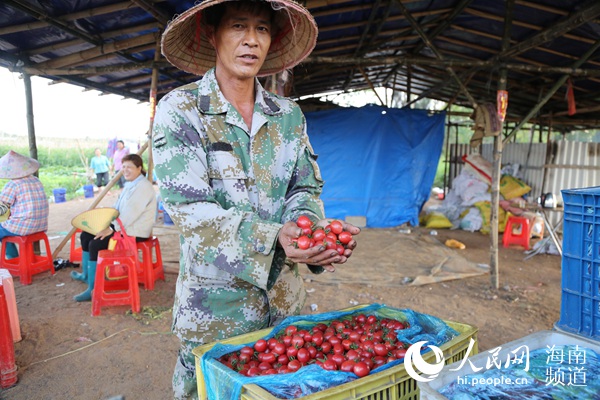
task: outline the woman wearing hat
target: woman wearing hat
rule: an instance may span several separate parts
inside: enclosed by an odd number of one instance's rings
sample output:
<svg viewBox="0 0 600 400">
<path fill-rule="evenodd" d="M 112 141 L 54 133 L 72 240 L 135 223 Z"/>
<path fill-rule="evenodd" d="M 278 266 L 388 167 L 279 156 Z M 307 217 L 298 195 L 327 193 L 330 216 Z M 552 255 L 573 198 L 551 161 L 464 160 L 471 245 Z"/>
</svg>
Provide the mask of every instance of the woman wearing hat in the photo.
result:
<svg viewBox="0 0 600 400">
<path fill-rule="evenodd" d="M 128 236 L 135 237 L 137 242 L 151 238 L 157 207 L 156 194 L 152 185 L 146 178 L 146 172 L 143 167 L 143 160 L 138 154 L 128 154 L 122 158 L 122 170 L 126 183 L 114 206 L 116 210 Z M 71 272 L 71 278 L 88 283 L 88 289 L 73 298 L 79 302 L 90 301 L 95 282 L 95 275 L 99 250 L 106 250 L 115 231 L 120 228 L 113 225 L 93 234 L 83 230 L 80 236 L 82 251 L 82 272 L 78 273 L 74 271 Z"/>
<path fill-rule="evenodd" d="M 203 77 L 199 81 L 174 90 L 165 96 L 158 105 L 153 128 L 153 152 L 158 180 L 165 207 L 179 229 L 181 236 L 181 263 L 175 298 L 173 330 L 182 341 L 173 378 L 175 399 L 197 398 L 193 349 L 201 344 L 272 326 L 286 316 L 301 313 L 306 295 L 298 262 L 306 263 L 312 272 L 335 271 L 335 265 L 345 263 L 356 244 L 354 240 L 342 255 L 318 246 L 304 250 L 296 249 L 292 244 L 302 231 L 294 222 L 300 215 L 309 216 L 315 223 L 326 224 L 320 195 L 323 183 L 307 134 L 304 116 L 296 103 L 266 91 L 256 77 L 270 75 L 295 67 L 310 53 L 316 44 L 317 30 L 314 20 L 306 9 L 291 0 L 244 1 L 207 0 L 183 13 L 168 26 L 162 37 L 162 52 L 169 61 L 180 69 Z M 344 227 L 353 234 L 359 234 L 359 229 L 348 224 Z"/>
<path fill-rule="evenodd" d="M 13 236 L 24 236 L 47 230 L 48 226 L 49 207 L 42 183 L 34 174 L 39 168 L 38 161 L 10 150 L 7 154 L 0 158 L 0 179 L 10 179 L 0 193 L 0 215 L 4 221 L 0 223 L 0 243 L 4 237 Z M 13 258 L 18 256 L 18 252 L 14 243 L 6 243 L 6 258 Z"/>
</svg>

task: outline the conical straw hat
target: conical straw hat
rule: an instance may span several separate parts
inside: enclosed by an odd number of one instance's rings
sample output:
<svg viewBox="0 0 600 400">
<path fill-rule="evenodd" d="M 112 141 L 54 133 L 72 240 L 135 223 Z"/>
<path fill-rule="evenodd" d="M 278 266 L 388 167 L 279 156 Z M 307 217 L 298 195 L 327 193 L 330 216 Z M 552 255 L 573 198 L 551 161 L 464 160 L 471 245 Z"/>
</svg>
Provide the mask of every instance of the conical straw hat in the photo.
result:
<svg viewBox="0 0 600 400">
<path fill-rule="evenodd" d="M 161 47 L 162 53 L 171 64 L 184 71 L 197 75 L 203 75 L 216 65 L 216 53 L 206 34 L 207 30 L 206 22 L 202 19 L 202 11 L 209 7 L 231 0 L 206 0 L 189 9 L 170 22 L 162 37 Z M 294 67 L 307 57 L 315 47 L 318 33 L 318 29 L 313 17 L 308 10 L 293 0 L 263 0 L 271 4 L 272 8 L 279 12 L 277 22 L 278 28 L 264 63 L 257 76 L 268 76 Z"/>
<path fill-rule="evenodd" d="M 16 179 L 25 177 L 34 174 L 39 168 L 39 162 L 32 158 L 24 156 L 11 150 L 9 152 L 0 158 L 0 179 Z"/>
<path fill-rule="evenodd" d="M 112 221 L 116 219 L 119 215 L 118 209 L 106 207 L 107 208 L 98 208 L 89 210 L 82 213 L 73 218 L 71 222 L 72 226 L 94 235 L 109 227 Z"/>
</svg>

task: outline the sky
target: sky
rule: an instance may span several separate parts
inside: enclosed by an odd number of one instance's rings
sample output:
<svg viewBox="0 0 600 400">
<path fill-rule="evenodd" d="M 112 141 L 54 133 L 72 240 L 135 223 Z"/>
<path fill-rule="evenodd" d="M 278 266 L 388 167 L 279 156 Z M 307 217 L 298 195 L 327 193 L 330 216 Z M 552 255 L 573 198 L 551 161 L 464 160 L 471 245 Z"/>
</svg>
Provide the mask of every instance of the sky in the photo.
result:
<svg viewBox="0 0 600 400">
<path fill-rule="evenodd" d="M 113 138 L 137 140 L 144 136 L 149 126 L 149 104 L 111 94 L 101 95 L 101 92 L 93 90 L 87 91 L 80 87 L 64 83 L 50 84 L 50 80 L 33 76 L 31 80 L 32 84 L 33 110 L 36 137 L 81 138 Z M 0 67 L 0 132 L 27 137 L 26 107 L 24 83 L 19 74 L 10 72 L 8 69 Z"/>
<path fill-rule="evenodd" d="M 87 91 L 80 87 L 64 83 L 51 84 L 50 80 L 34 76 L 31 77 L 35 131 L 37 137 L 80 138 L 122 139 L 135 141 L 144 138 L 149 126 L 149 103 L 121 97 L 113 94 L 102 95 L 99 91 L 91 90 Z M 0 67 L 0 132 L 27 137 L 27 129 L 25 93 L 24 83 L 19 74 L 10 72 L 7 68 Z M 369 103 L 379 104 L 379 101 L 371 91 L 346 95 L 331 95 L 327 97 L 346 106 L 350 105 L 359 107 Z M 378 88 L 381 97 L 385 98 L 387 94 L 384 89 Z"/>
</svg>

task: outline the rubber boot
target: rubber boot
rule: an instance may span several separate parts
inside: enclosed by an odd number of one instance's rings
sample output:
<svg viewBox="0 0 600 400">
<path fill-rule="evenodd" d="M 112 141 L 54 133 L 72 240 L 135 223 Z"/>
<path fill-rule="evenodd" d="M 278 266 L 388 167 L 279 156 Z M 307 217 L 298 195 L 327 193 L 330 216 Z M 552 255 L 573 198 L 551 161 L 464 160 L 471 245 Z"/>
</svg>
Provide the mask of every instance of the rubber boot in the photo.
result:
<svg viewBox="0 0 600 400">
<path fill-rule="evenodd" d="M 78 302 L 91 301 L 92 296 L 92 292 L 94 288 L 97 263 L 97 261 L 88 261 L 87 276 L 88 288 L 83 292 L 76 296 L 74 296 L 74 300 Z"/>
<path fill-rule="evenodd" d="M 71 271 L 70 275 L 72 279 L 77 280 L 83 282 L 87 282 L 87 273 L 89 258 L 89 252 L 83 251 L 82 251 L 82 261 L 81 259 L 82 272 L 80 273 L 76 271 Z"/>
</svg>

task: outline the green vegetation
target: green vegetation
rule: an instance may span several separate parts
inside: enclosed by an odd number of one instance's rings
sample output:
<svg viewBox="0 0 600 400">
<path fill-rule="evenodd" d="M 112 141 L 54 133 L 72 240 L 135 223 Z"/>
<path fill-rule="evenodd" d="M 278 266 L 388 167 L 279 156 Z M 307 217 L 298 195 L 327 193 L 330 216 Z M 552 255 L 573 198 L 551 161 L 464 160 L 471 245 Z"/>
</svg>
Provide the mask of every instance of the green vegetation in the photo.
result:
<svg viewBox="0 0 600 400">
<path fill-rule="evenodd" d="M 40 163 L 39 177 L 44 186 L 45 192 L 49 199 L 53 194 L 53 190 L 57 188 L 65 188 L 67 200 L 83 196 L 83 186 L 92 183 L 87 176 L 87 167 L 83 164 L 89 165 L 89 160 L 94 154 L 95 147 L 99 147 L 97 143 L 86 143 L 82 149 L 82 157 L 80 157 L 80 153 L 73 142 L 75 146 L 67 148 L 63 147 L 59 147 L 55 144 L 47 145 L 38 145 L 37 150 Z M 27 138 L 20 138 L 19 142 L 11 145 L 0 144 L 0 155 L 5 155 L 10 149 L 23 155 L 29 156 L 29 148 L 27 144 Z M 6 184 L 7 180 L 0 179 L 0 188 Z"/>
</svg>

